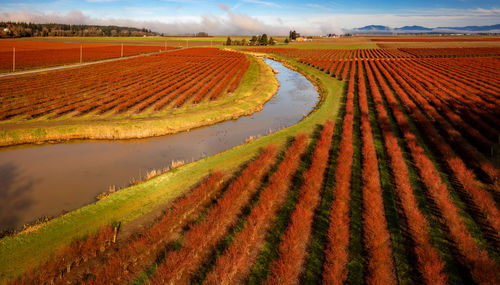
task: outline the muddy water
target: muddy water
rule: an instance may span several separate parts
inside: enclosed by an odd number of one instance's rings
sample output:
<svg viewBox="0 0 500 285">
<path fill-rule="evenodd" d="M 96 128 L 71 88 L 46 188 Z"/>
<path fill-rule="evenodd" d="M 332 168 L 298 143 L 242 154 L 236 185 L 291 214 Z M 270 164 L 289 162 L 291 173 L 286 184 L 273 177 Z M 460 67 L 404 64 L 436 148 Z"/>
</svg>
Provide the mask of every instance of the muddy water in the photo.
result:
<svg viewBox="0 0 500 285">
<path fill-rule="evenodd" d="M 122 141 L 89 141 L 60 144 L 6 148 L 0 149 L 0 229 L 17 228 L 42 216 L 55 216 L 93 202 L 98 194 L 108 190 L 109 186 L 114 185 L 120 187 L 128 185 L 133 178 L 143 177 L 145 173 L 153 169 L 159 169 L 169 165 L 174 160 L 191 161 L 226 150 L 242 143 L 251 136 L 265 135 L 272 131 L 295 124 L 313 109 L 319 99 L 318 94 L 313 85 L 302 75 L 285 67 L 279 62 L 265 59 L 266 63 L 280 72 L 277 75 L 280 87 L 276 95 L 264 105 L 263 110 L 250 116 L 178 134 L 154 138 Z"/>
</svg>

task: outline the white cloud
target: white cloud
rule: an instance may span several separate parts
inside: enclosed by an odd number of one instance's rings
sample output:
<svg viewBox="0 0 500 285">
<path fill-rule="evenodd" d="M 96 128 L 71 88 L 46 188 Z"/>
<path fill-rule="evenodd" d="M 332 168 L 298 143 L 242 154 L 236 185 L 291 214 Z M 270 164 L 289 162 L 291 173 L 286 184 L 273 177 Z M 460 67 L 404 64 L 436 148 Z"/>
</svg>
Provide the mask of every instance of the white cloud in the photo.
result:
<svg viewBox="0 0 500 285">
<path fill-rule="evenodd" d="M 15 10 L 0 10 L 0 19 L 7 21 L 18 21 L 40 23 L 49 23 L 111 25 L 147 28 L 157 32 L 175 35 L 204 31 L 214 35 L 253 35 L 263 33 L 271 35 L 287 35 L 289 30 L 295 30 L 306 35 L 321 35 L 329 33 L 341 33 L 342 29 L 351 29 L 369 25 L 386 25 L 394 28 L 409 25 L 419 25 L 427 27 L 451 26 L 486 25 L 498 24 L 500 12 L 499 8 L 483 9 L 441 9 L 412 11 L 406 14 L 313 14 L 266 16 L 251 16 L 237 12 L 225 5 L 219 3 L 218 7 L 225 13 L 221 15 L 185 16 L 166 16 L 156 15 L 151 11 L 145 11 L 141 14 L 134 13 L 123 8 L 122 12 L 123 18 L 114 18 L 104 15 L 91 17 L 87 15 L 100 15 L 98 11 L 84 11 L 74 10 L 66 13 L 58 12 L 42 12 L 38 10 L 19 8 Z"/>
<path fill-rule="evenodd" d="M 9 21 L 15 21 L 39 23 L 87 24 L 88 25 L 112 25 L 143 28 L 147 28 L 157 32 L 165 33 L 174 35 L 179 34 L 193 33 L 204 31 L 214 35 L 253 35 L 262 33 L 266 33 L 272 35 L 279 35 L 288 33 L 287 27 L 280 25 L 269 25 L 256 18 L 240 13 L 235 13 L 228 7 L 224 5 L 219 5 L 227 14 L 223 16 L 215 16 L 211 15 L 197 16 L 163 17 L 150 17 L 155 20 L 136 20 L 117 18 L 93 18 L 86 15 L 78 10 L 74 10 L 67 13 L 54 12 L 48 13 L 30 10 L 0 12 L 0 18 Z"/>
<path fill-rule="evenodd" d="M 478 8 L 473 11 L 477 12 L 479 14 L 498 15 L 500 15 L 500 8 L 494 8 L 488 9 Z"/>
</svg>

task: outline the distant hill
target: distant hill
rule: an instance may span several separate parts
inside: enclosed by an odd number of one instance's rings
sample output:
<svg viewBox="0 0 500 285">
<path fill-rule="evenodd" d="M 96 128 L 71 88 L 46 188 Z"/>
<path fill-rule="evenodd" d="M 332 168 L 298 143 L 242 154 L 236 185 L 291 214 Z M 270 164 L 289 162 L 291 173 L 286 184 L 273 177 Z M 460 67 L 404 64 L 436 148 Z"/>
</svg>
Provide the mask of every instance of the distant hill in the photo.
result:
<svg viewBox="0 0 500 285">
<path fill-rule="evenodd" d="M 457 30 L 462 31 L 481 32 L 485 32 L 495 30 L 500 31 L 500 24 L 495 24 L 497 25 L 483 26 L 475 26 L 455 27 L 438 27 L 435 29 L 442 30 Z"/>
<path fill-rule="evenodd" d="M 363 31 L 389 31 L 392 29 L 386 26 L 378 25 L 369 25 L 364 27 L 358 28 L 358 30 Z"/>
<path fill-rule="evenodd" d="M 475 26 L 453 27 L 439 27 L 431 28 L 420 26 L 415 25 L 411 26 L 405 26 L 396 28 L 392 28 L 388 26 L 378 25 L 370 25 L 362 27 L 349 30 L 345 30 L 346 33 L 361 34 L 382 34 L 405 33 L 500 33 L 500 23 L 495 25 L 483 26 Z"/>
<path fill-rule="evenodd" d="M 428 28 L 420 26 L 412 25 L 414 26 L 406 26 L 393 29 L 396 31 L 404 31 L 402 32 L 411 31 L 421 31 L 425 32 L 434 30 L 432 28 Z"/>
</svg>

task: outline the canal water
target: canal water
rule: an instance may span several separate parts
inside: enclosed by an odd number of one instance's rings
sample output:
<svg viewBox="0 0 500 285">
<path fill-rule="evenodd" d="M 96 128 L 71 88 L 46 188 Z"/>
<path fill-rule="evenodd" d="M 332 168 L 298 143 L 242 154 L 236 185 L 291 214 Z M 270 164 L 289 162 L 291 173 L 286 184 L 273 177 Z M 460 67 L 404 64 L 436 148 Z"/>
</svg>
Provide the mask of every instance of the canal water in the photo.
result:
<svg viewBox="0 0 500 285">
<path fill-rule="evenodd" d="M 268 59 L 264 59 L 266 63 L 279 72 L 276 76 L 280 84 L 277 94 L 265 104 L 262 110 L 249 116 L 177 134 L 145 139 L 110 141 L 83 141 L 57 144 L 31 145 L 16 147 L 0 148 L 0 229 L 19 229 L 24 224 L 43 216 L 55 216 L 67 211 L 73 210 L 95 201 L 97 195 L 108 190 L 114 184 L 117 188 L 129 185 L 134 178 L 143 177 L 150 170 L 163 168 L 170 165 L 172 161 L 184 161 L 189 162 L 226 150 L 243 143 L 250 137 L 263 136 L 280 129 L 295 124 L 312 111 L 318 102 L 319 96 L 312 83 L 299 73 L 284 67 L 281 63 Z"/>
</svg>

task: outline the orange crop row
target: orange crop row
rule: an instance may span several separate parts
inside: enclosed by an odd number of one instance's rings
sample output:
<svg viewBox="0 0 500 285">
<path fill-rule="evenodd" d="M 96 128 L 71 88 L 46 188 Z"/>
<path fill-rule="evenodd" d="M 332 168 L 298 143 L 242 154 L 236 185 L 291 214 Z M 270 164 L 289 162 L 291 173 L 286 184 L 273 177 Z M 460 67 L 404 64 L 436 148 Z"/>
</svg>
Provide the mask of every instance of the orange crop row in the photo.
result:
<svg viewBox="0 0 500 285">
<path fill-rule="evenodd" d="M 486 37 L 488 38 L 482 37 L 473 38 L 455 37 L 435 37 L 431 38 L 427 37 L 419 37 L 415 38 L 373 38 L 369 39 L 372 41 L 379 42 L 465 42 L 488 41 L 500 41 L 500 38 L 492 37 Z"/>
<path fill-rule="evenodd" d="M 162 46 L 123 45 L 123 50 L 121 44 L 116 45 L 102 44 L 90 44 L 43 42 L 3 41 L 0 42 L 0 72 L 13 71 L 15 60 L 15 70 L 23 70 L 69 64 L 107 59 L 162 51 L 166 49 Z M 176 47 L 166 47 L 170 50 L 178 48 Z"/>
<path fill-rule="evenodd" d="M 25 274 L 22 279 L 16 280 L 15 284 L 50 284 L 55 281 L 62 282 L 68 282 L 71 277 L 67 275 L 74 268 L 88 267 L 97 259 L 106 259 L 105 266 L 96 267 L 86 273 L 94 276 L 96 283 L 109 284 L 110 280 L 125 280 L 129 276 L 121 271 L 125 268 L 139 268 L 137 261 L 145 259 L 151 255 L 155 257 L 165 244 L 174 240 L 179 230 L 190 220 L 197 217 L 203 209 L 213 198 L 223 186 L 223 179 L 228 175 L 222 172 L 215 172 L 185 196 L 175 201 L 168 211 L 150 228 L 146 230 L 136 239 L 130 240 L 117 251 L 105 254 L 105 249 L 111 246 L 118 247 L 111 243 L 113 235 L 112 228 L 108 226 L 104 227 L 95 234 L 74 242 L 69 246 L 61 250 L 61 253 L 52 257 L 35 271 Z"/>
<path fill-rule="evenodd" d="M 276 171 L 272 175 L 269 179 L 269 185 L 262 190 L 257 203 L 252 209 L 248 217 L 244 228 L 238 233 L 228 249 L 218 258 L 212 271 L 207 276 L 205 283 L 210 284 L 227 284 L 242 283 L 247 279 L 249 274 L 263 244 L 267 233 L 271 227 L 275 218 L 276 214 L 286 199 L 289 193 L 289 189 L 292 184 L 292 177 L 300 165 L 300 157 L 305 151 L 307 144 L 307 135 L 299 133 L 294 142 L 287 151 L 283 160 Z"/>
<path fill-rule="evenodd" d="M 346 266 L 349 260 L 349 223 L 350 219 L 349 214 L 349 203 L 351 199 L 351 179 L 354 149 L 353 151 L 353 129 L 354 111 L 355 65 L 355 61 L 351 61 L 350 71 L 351 69 L 347 94 L 346 110 L 342 127 L 342 138 L 340 144 L 339 156 L 337 160 L 335 175 L 335 185 L 333 191 L 335 198 L 331 206 L 330 217 L 330 225 L 328 231 L 328 241 L 325 255 L 325 262 L 323 266 L 323 279 L 326 284 L 343 284 L 347 277 L 347 271 Z"/>
<path fill-rule="evenodd" d="M 456 244 L 461 254 L 466 258 L 468 266 L 475 281 L 479 283 L 485 284 L 489 283 L 494 284 L 499 282 L 497 273 L 498 267 L 485 250 L 479 247 L 472 237 L 460 215 L 457 206 L 451 201 L 448 187 L 444 183 L 438 171 L 421 146 L 419 145 L 415 136 L 411 131 L 405 117 L 401 115 L 395 116 L 402 131 L 404 139 L 410 150 L 411 155 L 420 174 L 421 179 L 427 188 L 430 196 L 436 204 L 448 227 L 450 236 Z M 377 69 L 380 69 L 407 109 L 409 113 L 416 117 L 416 121 L 425 126 L 426 119 L 409 97 L 405 90 L 401 89 L 392 76 L 397 76 L 397 74 L 390 74 L 381 63 L 376 62 Z M 396 100 L 391 92 L 386 95 L 390 105 L 397 114 Z M 439 139 L 431 134 L 432 128 L 426 126 L 426 132 L 430 138 Z M 437 145 L 443 145 L 446 143 L 437 142 Z"/>
<path fill-rule="evenodd" d="M 299 193 L 299 198 L 295 209 L 291 216 L 288 227 L 279 245 L 278 252 L 278 257 L 271 266 L 271 275 L 266 282 L 268 284 L 293 284 L 299 279 L 307 253 L 307 249 L 311 239 L 314 213 L 321 198 L 321 191 L 329 156 L 334 127 L 333 121 L 329 120 L 324 125 L 321 134 L 314 151 L 310 167 L 304 174 L 303 184 Z"/>
<path fill-rule="evenodd" d="M 403 154 L 396 137 L 391 129 L 389 121 L 389 115 L 383 105 L 382 96 L 377 85 L 377 81 L 380 85 L 382 90 L 387 96 L 391 91 L 383 80 L 378 70 L 373 69 L 378 80 L 376 81 L 372 72 L 373 62 L 371 67 L 365 60 L 365 68 L 378 117 L 378 122 L 385 140 L 385 145 L 394 175 L 395 190 L 397 195 L 401 201 L 401 206 L 407 221 L 410 235 L 415 244 L 414 248 L 417 258 L 417 265 L 425 283 L 428 284 L 447 284 L 447 277 L 444 271 L 444 264 L 436 250 L 432 247 L 431 238 L 429 232 L 429 224 L 417 206 L 417 202 L 411 185 L 409 172 L 404 159 Z"/>
<path fill-rule="evenodd" d="M 9 78 L 1 78 L 2 94 L 0 98 L 0 119 L 7 119 L 16 117 L 33 118 L 44 116 L 51 118 L 67 115 L 81 116 L 89 113 L 99 115 L 109 112 L 121 113 L 125 112 L 136 113 L 150 109 L 158 111 L 167 108 L 179 107 L 185 104 L 217 99 L 229 92 L 234 92 L 249 66 L 249 62 L 245 55 L 241 53 L 208 48 L 194 48 L 155 55 L 65 70 L 59 70 L 46 73 L 20 76 Z"/>
<path fill-rule="evenodd" d="M 361 61 L 358 61 L 358 88 L 360 112 L 362 144 L 362 151 L 363 161 L 362 165 L 363 203 L 364 210 L 363 214 L 364 234 L 364 240 L 366 245 L 368 256 L 368 284 L 396 284 L 395 270 L 392 255 L 392 246 L 387 222 L 385 215 L 381 184 L 377 158 L 372 131 L 369 118 L 369 111 L 364 69 Z"/>
<path fill-rule="evenodd" d="M 343 121 L 335 129 L 332 120 L 325 123 L 315 146 L 307 152 L 307 134 L 298 134 L 278 164 L 277 147 L 269 146 L 236 177 L 227 183 L 219 183 L 227 175 L 216 172 L 197 188 L 176 202 L 150 227 L 100 253 L 102 243 L 109 245 L 109 228 L 105 237 L 92 237 L 64 251 L 63 258 L 55 258 L 17 283 L 35 283 L 35 277 L 46 282 L 71 283 L 78 273 L 61 274 L 73 267 L 80 268 L 90 284 L 123 284 L 132 282 L 139 276 L 150 279 L 144 283 L 161 284 L 187 284 L 191 282 L 210 284 L 238 284 L 258 280 L 268 284 L 296 284 L 313 279 L 324 284 L 343 284 L 357 279 L 370 284 L 435 284 L 460 283 L 499 284 L 498 243 L 500 227 L 500 213 L 497 201 L 499 190 L 500 171 L 488 156 L 499 135 L 500 72 L 498 59 L 482 55 L 480 50 L 466 49 L 461 51 L 475 57 L 446 58 L 446 51 L 438 58 L 414 57 L 397 50 L 301 50 L 273 48 L 255 49 L 292 57 L 346 82 L 345 102 L 337 119 Z M 72 98 L 71 89 L 86 86 L 76 79 L 87 73 L 97 83 L 85 90 L 87 97 L 77 97 L 72 104 L 79 104 L 76 114 L 101 113 L 109 110 L 138 112 L 150 108 L 160 110 L 165 107 L 218 98 L 223 91 L 231 93 L 248 68 L 249 62 L 243 54 L 213 49 L 190 49 L 144 58 L 136 62 L 145 68 L 120 64 L 121 72 L 105 68 L 112 76 L 96 79 L 82 69 L 65 78 L 79 87 L 69 87 L 60 80 L 53 86 L 61 91 L 60 100 Z M 22 104 L 23 93 L 10 84 L 1 100 L 3 111 L 39 114 L 40 110 L 33 110 Z M 66 112 L 71 108 L 44 97 L 43 82 L 36 77 L 31 83 L 45 112 Z M 301 176 L 293 178 L 303 161 L 311 163 Z M 298 192 L 291 191 L 294 181 L 302 181 Z M 108 96 L 100 97 L 104 89 Z"/>
<path fill-rule="evenodd" d="M 226 235 L 228 231 L 236 222 L 243 209 L 249 202 L 252 196 L 260 187 L 262 178 L 269 170 L 276 152 L 276 147 L 271 145 L 267 149 L 261 159 L 253 163 L 235 180 L 231 184 L 225 192 L 223 196 L 218 199 L 215 206 L 211 208 L 205 216 L 204 220 L 193 225 L 184 235 L 182 242 L 182 248 L 178 250 L 167 252 L 164 260 L 158 267 L 152 279 L 152 284 L 184 284 L 188 283 L 202 263 L 209 255 L 220 240 Z"/>
<path fill-rule="evenodd" d="M 482 48 L 400 48 L 399 50 L 403 51 L 416 57 L 460 57 L 483 56 L 500 56 L 500 48 L 496 47 L 484 47 Z"/>
</svg>

